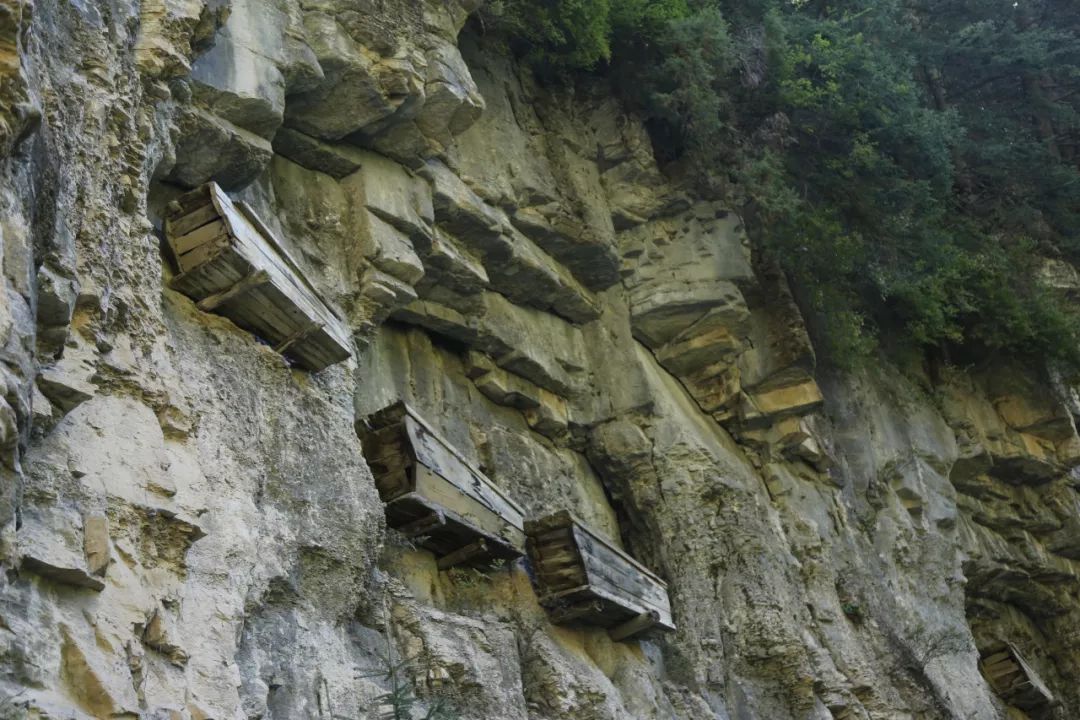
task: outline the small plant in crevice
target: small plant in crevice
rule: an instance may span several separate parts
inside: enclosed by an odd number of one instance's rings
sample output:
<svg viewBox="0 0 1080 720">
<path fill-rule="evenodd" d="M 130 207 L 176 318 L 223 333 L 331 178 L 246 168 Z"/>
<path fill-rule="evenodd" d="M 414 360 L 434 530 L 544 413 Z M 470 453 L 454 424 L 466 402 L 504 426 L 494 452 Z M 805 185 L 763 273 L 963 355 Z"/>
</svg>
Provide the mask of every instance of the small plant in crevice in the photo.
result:
<svg viewBox="0 0 1080 720">
<path fill-rule="evenodd" d="M 491 573 L 500 571 L 509 568 L 510 564 L 503 558 L 490 559 L 483 567 L 452 567 L 446 571 L 447 576 L 454 586 L 464 589 L 473 589 L 484 586 L 492 581 Z"/>
<path fill-rule="evenodd" d="M 854 622 L 861 622 L 864 618 L 862 607 L 858 603 L 849 601 L 842 604 L 841 608 L 846 617 L 847 617 Z"/>
<path fill-rule="evenodd" d="M 460 715 L 447 698 L 437 697 L 430 700 L 426 710 L 420 715 L 422 700 L 416 694 L 412 679 L 415 674 L 416 658 L 395 659 L 389 646 L 386 653 L 378 656 L 382 667 L 363 674 L 357 677 L 380 679 L 390 687 L 386 692 L 375 698 L 380 720 L 460 720 Z"/>
<path fill-rule="evenodd" d="M 451 582 L 457 587 L 467 589 L 473 589 L 482 586 L 488 579 L 484 573 L 474 568 L 463 568 L 455 567 L 447 570 L 447 575 Z"/>
</svg>

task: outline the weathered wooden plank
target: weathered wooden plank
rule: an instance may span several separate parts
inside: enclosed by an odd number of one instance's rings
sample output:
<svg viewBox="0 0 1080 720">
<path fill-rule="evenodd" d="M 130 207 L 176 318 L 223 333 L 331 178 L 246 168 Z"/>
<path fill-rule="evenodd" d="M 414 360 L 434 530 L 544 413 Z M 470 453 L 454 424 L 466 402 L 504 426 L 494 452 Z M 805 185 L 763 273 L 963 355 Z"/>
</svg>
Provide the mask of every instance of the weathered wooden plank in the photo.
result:
<svg viewBox="0 0 1080 720">
<path fill-rule="evenodd" d="M 211 201 L 205 205 L 176 219 L 166 219 L 166 232 L 172 237 L 181 237 L 204 225 L 217 219 L 220 215 L 218 209 Z"/>
<path fill-rule="evenodd" d="M 498 489 L 481 473 L 470 465 L 458 452 L 416 416 L 409 414 L 404 421 L 417 461 L 454 485 L 463 493 L 471 497 L 519 529 L 523 528 L 524 514 L 521 508 Z"/>
<path fill-rule="evenodd" d="M 1011 660 L 1012 656 L 1007 650 L 994 653 L 983 659 L 984 665 L 992 665 L 1004 660 Z"/>
<path fill-rule="evenodd" d="M 227 290 L 242 279 L 255 271 L 254 266 L 235 253 L 232 247 L 228 246 L 210 262 L 203 264 L 173 279 L 171 286 L 192 297 L 197 300 L 206 296 Z M 246 303 L 235 304 L 229 308 L 228 316 L 239 326 L 264 338 L 268 325 L 271 329 L 285 317 L 280 309 L 253 295 Z"/>
<path fill-rule="evenodd" d="M 586 578 L 583 572 L 578 569 L 568 569 L 568 570 L 553 572 L 537 572 L 538 578 L 542 580 L 546 586 L 552 589 L 561 589 L 578 586 L 586 582 Z"/>
<path fill-rule="evenodd" d="M 615 627 L 609 629 L 608 633 L 610 638 L 614 641 L 620 641 L 631 637 L 647 630 L 658 624 L 659 620 L 659 615 L 655 610 L 649 612 L 640 614 L 629 620 Z"/>
<path fill-rule="evenodd" d="M 1012 662 L 1003 662 L 986 668 L 985 671 L 991 678 L 998 678 L 1022 672 L 1021 671 L 1020 666 Z"/>
<path fill-rule="evenodd" d="M 216 256 L 228 248 L 230 240 L 228 234 L 223 234 L 176 258 L 181 272 L 185 272 L 211 261 Z"/>
<path fill-rule="evenodd" d="M 420 535 L 426 534 L 446 525 L 446 515 L 441 511 L 436 511 L 427 516 L 397 528 L 397 530 L 408 537 L 414 537 Z"/>
<path fill-rule="evenodd" d="M 301 341 L 323 328 L 322 324 L 317 322 L 311 322 L 304 325 L 288 336 L 274 347 L 275 352 L 284 353 L 295 344 Z"/>
<path fill-rule="evenodd" d="M 529 534 L 539 543 L 546 544 L 569 543 L 573 542 L 572 527 L 551 530 L 537 534 Z"/>
<path fill-rule="evenodd" d="M 637 615 L 650 610 L 641 604 L 628 600 L 624 595 L 615 595 L 609 592 L 604 588 L 589 584 L 589 594 L 605 601 L 605 612 L 601 622 L 599 618 L 597 623 L 607 627 L 623 622 Z M 661 615 L 657 625 L 666 630 L 673 630 L 675 625 Z"/>
<path fill-rule="evenodd" d="M 251 262 L 264 267 L 275 276 L 280 290 L 288 295 L 306 314 L 322 321 L 328 326 L 342 326 L 341 319 L 331 311 L 328 305 L 320 296 L 301 269 L 284 250 L 271 231 L 245 203 L 234 203 L 215 185 L 211 185 L 211 194 L 214 202 L 222 212 L 237 243 L 248 255 Z M 347 333 L 342 329 L 342 341 L 346 339 Z"/>
<path fill-rule="evenodd" d="M 603 600 L 605 604 L 604 612 L 590 616 L 590 622 L 607 626 L 619 625 L 641 616 L 652 618 L 651 625 L 674 630 L 666 584 L 653 573 L 600 535 L 593 532 L 579 520 L 566 511 L 560 511 L 544 518 L 528 520 L 525 525 L 529 539 L 527 546 L 545 607 L 556 607 L 567 602 L 566 598 L 591 598 Z M 628 625 L 620 630 L 628 636 L 642 630 Z M 576 578 L 584 578 L 583 584 Z"/>
<path fill-rule="evenodd" d="M 304 327 L 305 317 L 291 308 L 289 301 L 271 282 L 252 290 L 241 299 L 231 304 L 222 311 L 239 326 L 271 344 L 278 338 L 286 338 Z M 329 356 L 317 353 L 317 343 L 307 342 L 300 346 L 290 346 L 283 354 L 299 366 L 312 370 L 316 370 L 344 359 L 348 356 L 339 353 Z M 304 354 L 301 350 L 312 351 Z"/>
<path fill-rule="evenodd" d="M 1007 702 L 1025 710 L 1032 710 L 1048 706 L 1054 702 L 1054 697 L 1033 668 L 1028 664 L 1019 650 L 1015 645 L 1006 642 L 1004 648 L 995 651 L 982 658 L 980 665 L 984 675 L 997 694 Z"/>
<path fill-rule="evenodd" d="M 588 598 L 593 596 L 590 586 L 586 584 L 570 588 L 561 589 L 555 592 L 545 592 L 540 595 L 539 600 L 540 604 L 546 607 L 552 607 L 574 602 L 574 598 Z"/>
<path fill-rule="evenodd" d="M 579 543 L 582 532 L 587 533 L 598 547 L 605 548 L 614 555 L 620 557 L 622 561 L 630 565 L 639 573 L 649 578 L 655 583 L 665 588 L 667 584 L 656 574 L 643 564 L 618 547 L 602 534 L 592 531 L 587 524 L 575 518 L 574 528 L 575 536 Z"/>
<path fill-rule="evenodd" d="M 227 234 L 227 230 L 223 221 L 219 219 L 206 224 L 187 234 L 173 240 L 170 245 L 177 256 L 181 256 L 209 241 Z"/>
<path fill-rule="evenodd" d="M 242 277 L 244 273 L 237 273 L 231 262 L 233 254 L 231 249 L 226 249 L 217 259 L 216 263 L 203 265 L 173 277 L 170 282 L 170 287 L 192 297 L 200 298 L 205 296 L 228 288 Z"/>
<path fill-rule="evenodd" d="M 208 295 L 225 292 L 230 286 L 220 286 L 222 278 L 238 273 L 238 279 L 255 272 L 264 272 L 267 279 L 258 289 L 251 288 L 225 297 L 216 297 L 211 303 L 245 329 L 258 335 L 300 366 L 314 371 L 351 356 L 351 334 L 341 319 L 323 299 L 282 245 L 249 208 L 239 209 L 216 184 L 211 183 L 193 197 L 185 196 L 169 206 L 175 214 L 166 219 L 166 233 L 182 274 L 173 280 L 172 286 L 198 302 Z M 187 213 L 189 208 L 203 202 L 205 198 L 205 204 Z M 205 266 L 214 266 L 213 270 L 197 272 Z"/>
<path fill-rule="evenodd" d="M 414 489 L 412 476 L 410 470 L 416 462 L 406 437 L 399 426 L 375 427 L 361 434 L 363 453 L 373 473 L 377 488 L 383 502 L 388 502 Z"/>
<path fill-rule="evenodd" d="M 205 184 L 192 190 L 186 192 L 170 202 L 167 207 L 167 214 L 171 217 L 175 217 L 186 214 L 206 204 L 209 200 L 209 187 Z"/>
<path fill-rule="evenodd" d="M 401 508 L 427 507 L 445 514 L 447 521 L 444 529 L 435 531 L 422 545 L 435 552 L 451 552 L 481 539 L 485 540 L 491 557 L 516 557 L 522 554 L 525 541 L 522 510 L 515 503 L 491 485 L 488 479 L 468 464 L 458 452 L 424 423 L 415 412 L 402 403 L 396 403 L 356 423 L 365 456 L 372 470 L 380 496 L 387 505 L 388 519 L 392 514 L 400 526 L 427 515 L 415 515 L 416 509 L 405 512 Z"/>
<path fill-rule="evenodd" d="M 277 253 L 282 257 L 295 273 L 295 277 L 305 284 L 307 288 L 323 305 L 332 315 L 340 321 L 344 320 L 326 300 L 318 289 L 307 279 L 306 275 L 273 230 L 269 228 L 246 202 L 241 201 L 235 204 L 250 222 L 254 225 L 269 242 Z"/>
<path fill-rule="evenodd" d="M 560 567 L 566 565 L 581 568 L 581 556 L 567 548 L 559 548 L 557 552 L 552 552 L 550 545 L 546 546 L 542 545 L 537 548 L 536 554 L 540 561 L 540 565 L 547 567 Z"/>
<path fill-rule="evenodd" d="M 438 559 L 437 566 L 439 570 L 445 570 L 457 565 L 469 562 L 474 562 L 490 555 L 490 550 L 485 538 L 481 538 L 454 551 Z"/>
<path fill-rule="evenodd" d="M 501 539 L 480 533 L 464 519 L 451 511 L 442 508 L 417 493 L 409 493 L 386 504 L 387 517 L 391 527 L 399 527 L 436 512 L 443 512 L 446 520 L 446 524 L 421 537 L 421 546 L 432 551 L 438 557 L 448 554 L 479 538 L 486 540 L 491 558 L 513 559 L 520 556 L 521 552 Z"/>
<path fill-rule="evenodd" d="M 384 473 L 376 477 L 376 484 L 380 497 L 383 502 L 389 502 L 400 496 L 412 491 L 412 484 L 408 473 L 404 470 L 398 472 Z"/>
<path fill-rule="evenodd" d="M 196 307 L 205 312 L 209 312 L 238 296 L 248 292 L 258 286 L 268 282 L 269 276 L 265 271 L 259 270 L 245 277 L 227 289 L 208 296 L 197 302 Z"/>
<path fill-rule="evenodd" d="M 590 615 L 599 615 L 604 611 L 603 602 L 595 600 L 588 601 L 562 607 L 552 609 L 549 613 L 549 617 L 553 623 L 558 624 L 566 623 L 581 619 Z"/>
<path fill-rule="evenodd" d="M 667 602 L 659 603 L 648 600 L 633 592 L 628 591 L 615 582 L 610 582 L 597 578 L 595 573 L 590 572 L 587 576 L 590 587 L 593 591 L 610 599 L 624 609 L 631 613 L 656 612 L 660 618 L 659 623 L 667 627 L 674 627 L 669 604 Z"/>
<path fill-rule="evenodd" d="M 571 527 L 575 524 L 575 518 L 569 511 L 561 510 L 540 518 L 531 518 L 527 521 L 525 529 L 527 534 L 531 537 L 542 537 L 549 533 L 553 533 L 561 530 L 568 532 Z"/>
<path fill-rule="evenodd" d="M 614 594 L 626 594 L 629 599 L 657 610 L 666 616 L 671 612 L 666 586 L 649 576 L 642 574 L 639 569 L 627 561 L 627 556 L 620 552 L 616 552 L 607 545 L 597 541 L 596 536 L 581 528 L 577 528 L 578 536 L 578 547 L 591 584 L 602 586 Z"/>
<path fill-rule="evenodd" d="M 513 518 L 506 518 L 472 495 L 461 492 L 460 488 L 422 464 L 417 464 L 414 469 L 413 484 L 416 492 L 449 511 L 453 512 L 484 533 L 492 535 L 517 548 L 523 548 L 525 538 L 523 532 L 513 524 Z"/>
<path fill-rule="evenodd" d="M 290 305 L 288 301 L 270 281 L 251 288 L 242 300 L 231 304 L 223 310 L 236 324 L 254 334 L 269 345 L 278 337 L 284 337 L 295 332 L 306 320 L 305 316 Z"/>
</svg>

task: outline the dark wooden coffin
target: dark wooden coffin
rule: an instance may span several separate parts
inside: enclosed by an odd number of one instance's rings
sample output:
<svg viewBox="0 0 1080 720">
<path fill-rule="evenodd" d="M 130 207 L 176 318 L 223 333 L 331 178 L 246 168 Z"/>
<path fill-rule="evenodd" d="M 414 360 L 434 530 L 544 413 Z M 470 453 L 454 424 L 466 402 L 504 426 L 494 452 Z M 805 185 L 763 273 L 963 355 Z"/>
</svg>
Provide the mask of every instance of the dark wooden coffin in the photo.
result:
<svg viewBox="0 0 1080 720">
<path fill-rule="evenodd" d="M 386 510 L 387 524 L 413 538 L 414 542 L 438 556 L 440 570 L 459 564 L 479 565 L 495 559 L 510 559 L 522 556 L 524 545 L 524 511 L 436 432 L 410 406 L 399 402 L 371 415 L 359 429 L 364 452 Z"/>
<path fill-rule="evenodd" d="M 1053 695 L 1036 673 L 1028 664 L 1015 646 L 1007 642 L 982 656 L 980 666 L 984 676 L 997 695 L 1009 704 L 1026 711 L 1033 711 L 1051 707 L 1055 703 Z"/>
<path fill-rule="evenodd" d="M 169 286 L 193 299 L 201 310 L 226 316 L 242 328 L 257 335 L 298 366 L 315 372 L 352 355 L 351 335 L 345 323 L 323 300 L 282 245 L 246 203 L 233 201 L 212 181 L 170 203 L 165 220 L 165 234 L 179 271 Z"/>
<path fill-rule="evenodd" d="M 651 629 L 674 630 L 667 585 L 660 578 L 601 535 L 595 532 L 567 511 L 561 511 L 538 520 L 525 522 L 528 552 L 534 568 L 541 602 L 555 623 L 583 622 L 608 628 L 612 639 L 621 640 Z"/>
</svg>

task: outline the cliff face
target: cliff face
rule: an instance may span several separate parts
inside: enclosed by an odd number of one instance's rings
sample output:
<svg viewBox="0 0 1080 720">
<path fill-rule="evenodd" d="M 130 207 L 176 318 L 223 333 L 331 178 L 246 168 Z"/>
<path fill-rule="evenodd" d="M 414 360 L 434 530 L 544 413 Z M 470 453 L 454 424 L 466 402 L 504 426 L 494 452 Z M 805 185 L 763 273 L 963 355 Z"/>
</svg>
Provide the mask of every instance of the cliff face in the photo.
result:
<svg viewBox="0 0 1080 720">
<path fill-rule="evenodd" d="M 542 89 L 477 31 L 460 32 L 472 4 L 184 0 L 45 3 L 0 0 L 0 246 L 2 250 L 0 456 L 0 718 L 378 718 L 384 653 L 411 659 L 406 680 L 422 696 L 449 695 L 464 719 L 1074 718 L 1080 716 L 1080 496 L 1071 469 L 1080 462 L 1076 395 L 1035 367 L 872 369 L 846 374 L 817 369 L 808 333 L 782 277 L 755 258 L 738 216 L 669 184 L 657 168 L 646 131 L 601 87 Z M 532 516 L 568 508 L 668 581 L 677 632 L 616 643 L 601 629 L 550 624 L 522 561 L 488 571 L 438 571 L 433 557 L 389 529 L 356 433 L 367 415 L 403 398 Z M 211 179 L 254 208 L 356 335 L 356 358 L 314 374 L 291 368 L 269 346 L 167 287 L 174 272 L 163 250 L 161 220 L 171 199 Z M 1058 703 L 1012 708 L 986 683 L 978 663 L 1012 643 Z M 1075 282 L 1075 270 L 1057 267 L 1058 282 Z"/>
</svg>

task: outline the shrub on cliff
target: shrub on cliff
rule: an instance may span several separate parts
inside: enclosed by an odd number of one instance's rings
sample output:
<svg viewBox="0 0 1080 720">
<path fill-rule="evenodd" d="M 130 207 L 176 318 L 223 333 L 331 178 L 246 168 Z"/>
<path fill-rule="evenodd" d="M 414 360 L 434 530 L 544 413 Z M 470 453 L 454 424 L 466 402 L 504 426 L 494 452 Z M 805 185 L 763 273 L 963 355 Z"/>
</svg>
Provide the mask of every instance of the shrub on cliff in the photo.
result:
<svg viewBox="0 0 1080 720">
<path fill-rule="evenodd" d="M 743 211 L 760 247 L 786 268 L 804 305 L 822 319 L 834 359 L 852 360 L 866 355 L 881 336 L 915 349 L 930 347 L 972 356 L 995 352 L 1048 356 L 1080 369 L 1080 340 L 1074 306 L 1038 281 L 1039 257 L 1080 258 L 1080 5 L 1068 0 L 962 0 L 944 5 L 926 0 L 689 0 L 501 0 L 501 19 L 519 51 L 544 73 L 599 69 L 608 74 L 629 102 L 648 118 L 658 156 L 694 173 L 704 194 L 723 197 Z"/>
<path fill-rule="evenodd" d="M 665 33 L 670 20 L 685 16 L 689 11 L 685 0 L 494 0 L 482 10 L 486 24 L 508 35 L 515 50 L 524 57 L 539 74 L 550 75 L 592 69 L 611 60 L 613 45 L 624 43 L 637 46 Z"/>
</svg>

